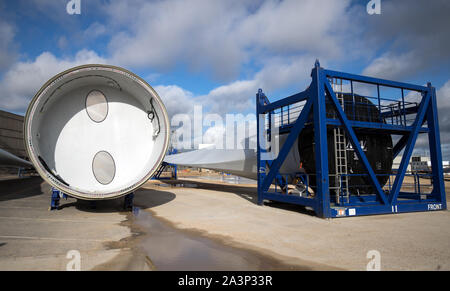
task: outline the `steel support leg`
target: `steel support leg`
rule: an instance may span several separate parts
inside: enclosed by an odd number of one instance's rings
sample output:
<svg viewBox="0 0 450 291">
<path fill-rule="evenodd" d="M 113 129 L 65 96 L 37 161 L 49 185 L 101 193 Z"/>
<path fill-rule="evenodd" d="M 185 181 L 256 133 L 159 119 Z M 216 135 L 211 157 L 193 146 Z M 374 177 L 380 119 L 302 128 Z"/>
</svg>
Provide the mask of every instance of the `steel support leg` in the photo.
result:
<svg viewBox="0 0 450 291">
<path fill-rule="evenodd" d="M 65 194 L 61 192 L 55 188 L 52 187 L 52 191 L 51 202 L 50 210 L 58 210 L 59 208 L 60 199 L 62 198 L 67 199 L 68 196 Z"/>
<path fill-rule="evenodd" d="M 127 210 L 132 210 L 133 208 L 134 192 L 132 192 L 130 193 L 125 196 L 124 203 L 124 209 Z"/>
</svg>

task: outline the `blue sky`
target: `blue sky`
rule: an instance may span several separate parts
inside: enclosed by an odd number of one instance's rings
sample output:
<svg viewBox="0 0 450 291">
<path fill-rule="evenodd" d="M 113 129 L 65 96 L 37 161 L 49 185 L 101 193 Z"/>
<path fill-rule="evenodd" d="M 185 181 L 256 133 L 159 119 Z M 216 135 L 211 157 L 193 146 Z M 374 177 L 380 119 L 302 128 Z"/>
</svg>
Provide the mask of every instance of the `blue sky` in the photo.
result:
<svg viewBox="0 0 450 291">
<path fill-rule="evenodd" d="M 14 1 L 0 0 L 0 108 L 20 114 L 24 113 L 33 95 L 46 80 L 62 70 L 84 63 L 106 63 L 125 67 L 146 79 L 158 92 L 165 102 L 171 115 L 191 111 L 195 104 L 202 104 L 207 111 L 220 114 L 233 113 L 254 113 L 254 98 L 257 88 L 262 87 L 272 100 L 304 90 L 310 81 L 309 74 L 316 58 L 320 59 L 322 66 L 337 70 L 420 84 L 430 81 L 437 88 L 444 153 L 448 156 L 447 146 L 450 142 L 450 119 L 445 116 L 444 109 L 450 109 L 450 17 L 450 3 L 445 0 L 422 1 L 418 0 L 381 0 L 381 15 L 369 15 L 366 11 L 367 0 L 293 0 L 289 1 L 203 0 L 193 1 L 169 0 L 165 1 L 121 0 L 81 0 L 81 15 L 69 15 L 66 10 L 67 0 L 22 0 Z"/>
</svg>

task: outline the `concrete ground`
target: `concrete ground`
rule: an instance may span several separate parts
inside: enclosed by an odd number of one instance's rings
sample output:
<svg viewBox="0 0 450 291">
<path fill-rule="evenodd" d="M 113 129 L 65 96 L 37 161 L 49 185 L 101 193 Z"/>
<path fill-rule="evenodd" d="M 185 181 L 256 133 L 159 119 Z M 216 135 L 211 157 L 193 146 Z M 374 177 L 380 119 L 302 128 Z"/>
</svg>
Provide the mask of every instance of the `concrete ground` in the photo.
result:
<svg viewBox="0 0 450 291">
<path fill-rule="evenodd" d="M 59 211 L 48 211 L 50 200 L 50 186 L 39 177 L 32 177 L 23 179 L 13 179 L 0 181 L 0 270 L 66 270 L 68 264 L 73 267 L 69 262 L 76 257 L 66 257 L 71 249 L 79 251 L 81 260 L 81 270 L 88 270 L 102 263 L 110 260 L 126 249 L 108 247 L 108 243 L 121 240 L 132 235 L 130 229 L 125 225 L 121 225 L 126 219 L 126 215 L 120 212 L 120 206 L 115 203 L 104 205 L 99 209 L 90 209 L 90 205 L 86 203 L 77 203 L 75 199 L 71 198 L 61 201 L 64 209 Z"/>
<path fill-rule="evenodd" d="M 206 236 L 215 238 L 230 245 L 258 250 L 262 253 L 276 258 L 280 258 L 286 263 L 303 265 L 308 264 L 314 269 L 334 269 L 365 270 L 369 261 L 367 257 L 368 251 L 375 250 L 381 254 L 381 270 L 450 270 L 450 211 L 356 217 L 326 220 L 315 217 L 303 207 L 273 203 L 262 207 L 255 204 L 256 192 L 254 185 L 234 185 L 195 179 L 167 183 L 177 184 L 184 183 L 186 187 L 169 187 L 159 182 L 149 182 L 138 194 L 135 203 L 149 209 L 159 218 L 166 220 L 178 228 L 202 232 Z M 157 195 L 151 195 L 152 189 L 158 189 Z M 160 206 L 152 206 L 156 201 Z"/>
<path fill-rule="evenodd" d="M 381 254 L 381 270 L 450 270 L 450 213 L 446 211 L 346 218 L 330 220 L 318 219 L 302 207 L 275 203 L 264 206 L 255 205 L 256 193 L 255 185 L 234 185 L 221 182 L 193 179 L 168 182 L 150 181 L 135 194 L 135 204 L 142 213 L 138 215 L 122 212 L 123 199 L 99 202 L 96 209 L 92 209 L 89 203 L 72 199 L 61 201 L 62 209 L 58 211 L 48 211 L 50 200 L 50 187 L 37 177 L 22 179 L 0 180 L 0 270 L 65 270 L 72 259 L 67 257 L 69 250 L 76 250 L 81 254 L 81 270 L 220 269 L 267 270 L 327 270 L 332 269 L 365 270 L 368 263 L 367 253 L 374 249 Z"/>
</svg>

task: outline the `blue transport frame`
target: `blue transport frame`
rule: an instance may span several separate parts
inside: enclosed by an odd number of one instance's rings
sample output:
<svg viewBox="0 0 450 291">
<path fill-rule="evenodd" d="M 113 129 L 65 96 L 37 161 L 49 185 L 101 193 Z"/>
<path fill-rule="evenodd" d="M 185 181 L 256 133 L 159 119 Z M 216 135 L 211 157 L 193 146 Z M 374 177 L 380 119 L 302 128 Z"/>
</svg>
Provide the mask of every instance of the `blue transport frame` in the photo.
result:
<svg viewBox="0 0 450 291">
<path fill-rule="evenodd" d="M 175 164 L 168 163 L 163 161 L 151 179 L 154 180 L 168 180 L 172 179 L 177 180 L 177 165 Z M 170 149 L 167 153 L 167 155 L 177 154 L 177 149 Z M 170 170 L 172 176 L 168 177 L 163 177 L 162 174 L 168 170 Z"/>
<path fill-rule="evenodd" d="M 328 70 L 321 68 L 317 60 L 311 74 L 312 81 L 310 86 L 304 91 L 271 103 L 260 88 L 256 94 L 257 124 L 258 204 L 262 205 L 265 200 L 277 201 L 306 206 L 312 208 L 318 217 L 327 218 L 407 212 L 443 210 L 447 209 L 444 181 L 435 88 L 428 82 L 427 87 Z M 365 171 L 363 174 L 367 176 L 375 193 L 358 196 L 351 195 L 349 201 L 339 203 L 330 197 L 328 151 L 327 130 L 331 127 L 342 127 Z M 332 79 L 346 80 L 351 86 L 351 94 L 354 94 L 353 83 L 370 84 L 378 89 L 378 105 L 381 110 L 380 86 L 401 90 L 401 100 L 397 110 L 389 112 L 380 110 L 382 118 L 396 118 L 402 120 L 399 124 L 382 122 L 384 120 L 359 121 L 349 118 L 344 111 L 330 83 Z M 316 187 L 313 195 L 290 195 L 283 191 L 283 174 L 280 174 L 280 168 L 302 130 L 309 126 L 314 128 L 314 142 Z M 355 128 L 359 132 L 370 131 L 398 135 L 399 139 L 393 149 L 394 157 L 403 151 L 401 162 L 396 173 L 385 173 L 390 176 L 388 189 L 380 184 L 355 134 Z M 430 193 L 424 194 L 419 191 L 407 192 L 401 191 L 409 162 L 419 134 L 427 134 L 432 168 L 430 178 L 432 189 Z M 271 135 L 275 130 L 288 135 L 277 156 L 272 160 L 267 153 Z M 406 106 L 404 91 L 412 91 L 422 98 L 414 106 Z M 289 123 L 289 106 L 300 103 L 304 104 L 295 121 Z M 335 110 L 337 118 L 327 118 L 326 103 Z M 281 124 L 273 122 L 272 117 L 281 111 Z M 412 114 L 414 118 L 409 125 L 402 121 Z M 288 122 L 283 125 L 283 115 L 287 112 Z M 275 180 L 275 187 L 271 186 Z"/>
</svg>

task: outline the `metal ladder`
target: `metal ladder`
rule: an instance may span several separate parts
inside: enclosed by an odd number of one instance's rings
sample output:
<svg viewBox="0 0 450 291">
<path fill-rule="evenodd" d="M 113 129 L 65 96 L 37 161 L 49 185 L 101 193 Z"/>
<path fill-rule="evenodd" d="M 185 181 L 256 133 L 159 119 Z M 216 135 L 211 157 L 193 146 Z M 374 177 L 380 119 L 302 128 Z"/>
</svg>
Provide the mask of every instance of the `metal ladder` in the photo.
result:
<svg viewBox="0 0 450 291">
<path fill-rule="evenodd" d="M 335 170 L 335 177 L 336 185 L 338 185 L 335 192 L 336 194 L 336 200 L 337 204 L 340 204 L 340 195 L 342 191 L 345 194 L 347 202 L 349 201 L 348 181 L 347 152 L 346 148 L 347 142 L 345 132 L 342 127 L 335 127 L 334 130 Z M 345 112 L 345 105 L 342 86 L 342 79 L 333 79 L 332 81 L 333 89 L 342 108 Z"/>
</svg>

